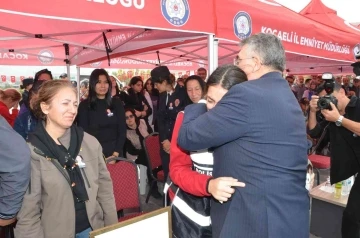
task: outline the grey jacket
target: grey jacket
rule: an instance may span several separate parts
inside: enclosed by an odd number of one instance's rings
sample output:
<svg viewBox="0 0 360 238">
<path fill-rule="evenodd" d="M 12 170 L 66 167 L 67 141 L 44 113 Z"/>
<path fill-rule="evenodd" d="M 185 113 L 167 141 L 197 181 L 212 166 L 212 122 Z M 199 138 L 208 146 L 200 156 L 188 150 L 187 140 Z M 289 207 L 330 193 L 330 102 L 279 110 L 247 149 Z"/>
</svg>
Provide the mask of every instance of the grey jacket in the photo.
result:
<svg viewBox="0 0 360 238">
<path fill-rule="evenodd" d="M 14 235 L 18 238 L 75 238 L 75 211 L 73 195 L 69 183 L 62 173 L 57 169 L 51 160 L 40 155 L 34 152 L 34 148 L 30 143 L 31 157 L 31 185 L 26 193 L 22 207 L 17 217 L 18 219 Z M 102 149 L 98 141 L 91 135 L 84 133 L 84 136 L 79 154 L 82 158 L 86 166 L 82 171 L 89 199 L 86 203 L 86 209 L 90 225 L 94 230 L 106 226 L 117 223 L 117 215 L 112 182 L 102 155 Z M 64 136 L 59 139 L 62 144 L 68 148 L 70 143 L 70 129 L 68 129 Z"/>
<path fill-rule="evenodd" d="M 28 187 L 30 176 L 30 151 L 24 139 L 17 133 L 13 129 L 5 119 L 0 115 L 0 186 L 0 219 L 10 219 L 16 216 L 17 212 L 20 210 L 24 195 Z"/>
</svg>

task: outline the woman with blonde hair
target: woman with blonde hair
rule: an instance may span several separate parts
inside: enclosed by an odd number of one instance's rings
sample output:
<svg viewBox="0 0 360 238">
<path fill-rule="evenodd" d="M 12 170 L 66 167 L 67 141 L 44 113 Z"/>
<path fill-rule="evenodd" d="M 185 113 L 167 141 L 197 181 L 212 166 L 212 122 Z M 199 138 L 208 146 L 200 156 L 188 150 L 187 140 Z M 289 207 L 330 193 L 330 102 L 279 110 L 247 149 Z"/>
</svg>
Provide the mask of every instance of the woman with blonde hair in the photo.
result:
<svg viewBox="0 0 360 238">
<path fill-rule="evenodd" d="M 13 127 L 14 125 L 15 120 L 18 115 L 19 111 L 18 108 L 19 102 L 21 99 L 21 94 L 16 89 L 10 88 L 10 89 L 0 90 L 0 115 L 4 117 L 9 124 Z M 11 114 L 9 111 L 12 107 Z"/>
<path fill-rule="evenodd" d="M 31 152 L 31 181 L 23 201 L 22 207 L 17 217 L 18 221 L 15 232 L 16 237 L 42 238 L 49 237 L 55 238 L 72 237 L 80 238 L 89 237 L 89 231 L 117 223 L 117 216 L 112 182 L 104 161 L 100 144 L 94 137 L 86 133 L 79 127 L 73 124 L 77 114 L 78 104 L 76 90 L 69 81 L 55 80 L 44 82 L 38 94 L 31 99 L 31 106 L 36 117 L 40 120 L 34 132 L 29 135 L 29 145 Z"/>
</svg>

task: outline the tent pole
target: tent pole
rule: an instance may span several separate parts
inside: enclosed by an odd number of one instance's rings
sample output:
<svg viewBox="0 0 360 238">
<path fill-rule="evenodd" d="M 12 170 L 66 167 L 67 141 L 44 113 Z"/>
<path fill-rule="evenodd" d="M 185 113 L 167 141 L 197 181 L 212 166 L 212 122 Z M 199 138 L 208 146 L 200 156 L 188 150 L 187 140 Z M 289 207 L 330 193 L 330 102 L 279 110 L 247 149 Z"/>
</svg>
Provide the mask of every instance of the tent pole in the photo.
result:
<svg viewBox="0 0 360 238">
<path fill-rule="evenodd" d="M 88 48 L 86 48 L 82 47 L 81 49 L 73 54 L 70 59 L 71 60 L 74 58 L 84 50 Z M 103 37 L 102 33 L 99 35 L 94 39 L 90 42 L 89 41 L 88 45 L 91 45 L 95 42 L 102 37 Z"/>
<path fill-rule="evenodd" d="M 80 67 L 78 66 L 76 67 L 77 75 L 76 79 L 77 81 L 77 89 L 78 103 L 80 103 Z"/>
<path fill-rule="evenodd" d="M 202 47 L 194 49 L 193 51 L 187 51 L 180 49 L 179 49 L 176 47 L 171 48 L 171 49 L 179 51 L 185 53 L 183 54 L 174 56 L 174 58 L 172 59 L 167 60 L 162 63 L 167 63 L 175 59 L 180 58 L 184 58 L 186 56 L 188 58 L 204 60 L 206 60 L 206 57 L 203 57 L 200 55 L 194 53 L 196 52 L 207 47 L 208 46 L 204 45 Z M 163 53 L 162 54 L 169 56 L 171 55 L 164 53 Z"/>
<path fill-rule="evenodd" d="M 176 47 L 171 48 L 174 50 L 176 50 L 184 53 L 186 54 L 182 54 L 184 55 L 182 56 L 191 55 L 198 58 L 205 60 L 206 60 L 206 57 L 204 57 L 200 55 L 195 53 L 196 52 L 202 49 L 206 48 L 205 44 L 204 46 L 198 48 L 192 51 L 182 50 L 184 49 L 179 49 Z"/>
<path fill-rule="evenodd" d="M 214 56 L 213 60 L 214 66 L 214 71 L 218 66 L 218 53 L 219 41 L 218 39 L 214 39 L 214 43 L 213 41 L 214 47 Z"/>
<path fill-rule="evenodd" d="M 67 69 L 67 75 L 69 80 L 71 81 L 70 68 L 70 64 L 68 64 L 66 65 Z"/>
<path fill-rule="evenodd" d="M 71 81 L 70 68 L 69 52 L 69 46 L 68 44 L 64 44 L 65 52 L 65 60 L 64 60 L 66 64 L 67 70 L 67 76 L 70 81 Z"/>
<path fill-rule="evenodd" d="M 215 70 L 214 61 L 214 35 L 210 34 L 209 36 L 208 34 L 208 75 L 209 75 Z"/>
</svg>

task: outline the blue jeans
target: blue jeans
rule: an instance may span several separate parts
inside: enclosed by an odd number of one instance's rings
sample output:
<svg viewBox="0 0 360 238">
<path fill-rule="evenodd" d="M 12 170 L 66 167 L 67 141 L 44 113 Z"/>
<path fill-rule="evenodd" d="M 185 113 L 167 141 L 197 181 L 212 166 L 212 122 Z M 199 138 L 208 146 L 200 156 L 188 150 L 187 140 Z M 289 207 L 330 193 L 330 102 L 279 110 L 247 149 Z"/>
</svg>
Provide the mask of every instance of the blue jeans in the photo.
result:
<svg viewBox="0 0 360 238">
<path fill-rule="evenodd" d="M 89 233 L 93 230 L 90 228 L 87 229 L 81 232 L 76 234 L 75 238 L 89 238 Z"/>
</svg>

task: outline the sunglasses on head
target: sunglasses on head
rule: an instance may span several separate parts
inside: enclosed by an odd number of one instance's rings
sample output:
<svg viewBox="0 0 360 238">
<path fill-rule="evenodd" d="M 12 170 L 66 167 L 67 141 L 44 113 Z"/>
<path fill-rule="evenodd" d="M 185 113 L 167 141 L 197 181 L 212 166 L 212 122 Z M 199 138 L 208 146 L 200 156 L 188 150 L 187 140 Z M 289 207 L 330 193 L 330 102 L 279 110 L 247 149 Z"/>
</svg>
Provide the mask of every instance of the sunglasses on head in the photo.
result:
<svg viewBox="0 0 360 238">
<path fill-rule="evenodd" d="M 126 120 L 134 118 L 134 115 L 128 115 L 130 116 L 126 116 Z"/>
</svg>

